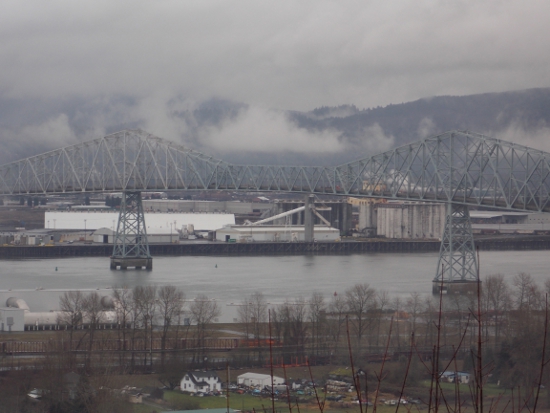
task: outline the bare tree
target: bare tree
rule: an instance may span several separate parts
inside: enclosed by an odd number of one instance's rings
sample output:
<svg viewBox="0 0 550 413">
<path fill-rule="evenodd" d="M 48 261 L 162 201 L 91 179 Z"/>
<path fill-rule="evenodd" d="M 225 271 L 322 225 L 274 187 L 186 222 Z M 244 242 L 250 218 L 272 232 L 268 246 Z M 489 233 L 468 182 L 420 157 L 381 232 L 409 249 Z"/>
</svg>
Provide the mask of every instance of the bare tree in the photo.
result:
<svg viewBox="0 0 550 413">
<path fill-rule="evenodd" d="M 149 348 L 149 365 L 152 366 L 152 353 L 153 331 L 157 309 L 157 286 L 138 286 L 134 288 L 133 293 L 134 304 L 138 310 L 138 323 L 142 330 L 145 349 Z M 144 356 L 144 367 L 147 363 L 147 354 L 145 351 Z"/>
<path fill-rule="evenodd" d="M 85 297 L 82 303 L 83 318 L 87 324 L 88 340 L 88 352 L 85 365 L 87 371 L 89 370 L 91 363 L 91 358 L 96 334 L 95 334 L 104 318 L 104 309 L 101 302 L 101 298 L 98 293 L 94 291 Z"/>
<path fill-rule="evenodd" d="M 494 324 L 494 343 L 495 349 L 499 342 L 500 344 L 501 325 L 506 318 L 506 310 L 511 307 L 511 299 L 509 289 L 507 284 L 504 280 L 504 276 L 502 274 L 488 275 L 484 283 L 483 294 L 483 298 L 485 302 L 485 306 L 488 317 L 492 318 L 493 323 L 485 323 L 488 329 L 490 324 Z M 488 343 L 489 332 L 487 330 L 486 335 L 486 339 Z"/>
<path fill-rule="evenodd" d="M 59 307 L 61 312 L 57 320 L 59 324 L 65 324 L 67 327 L 69 335 L 69 342 L 68 349 L 70 353 L 79 347 L 81 341 L 75 346 L 73 342 L 75 330 L 83 327 L 83 312 L 84 296 L 81 291 L 67 291 L 69 292 L 64 292 L 60 299 Z M 71 356 L 70 363 L 74 362 Z"/>
<path fill-rule="evenodd" d="M 309 301 L 309 317 L 311 325 L 311 333 L 313 353 L 318 356 L 324 344 L 324 339 L 326 331 L 326 312 L 327 306 L 323 295 L 319 292 L 313 292 Z"/>
<path fill-rule="evenodd" d="M 346 291 L 346 303 L 350 321 L 355 336 L 357 349 L 361 351 L 362 341 L 368 329 L 372 324 L 372 317 L 369 317 L 369 311 L 376 306 L 376 291 L 367 284 L 356 284 L 356 285 L 347 290 Z"/>
<path fill-rule="evenodd" d="M 267 316 L 268 312 L 267 307 L 267 303 L 264 295 L 260 292 L 254 292 L 254 293 L 246 297 L 237 310 L 240 322 L 242 323 L 245 329 L 245 334 L 248 341 L 251 335 L 252 336 L 258 349 L 258 356 L 260 363 L 262 360 L 262 347 L 260 344 L 262 337 L 266 336 L 265 328 L 267 320 Z"/>
<path fill-rule="evenodd" d="M 131 290 L 125 287 L 113 289 L 113 296 L 114 304 L 117 320 L 118 330 L 117 330 L 120 346 L 119 359 L 119 363 L 122 373 L 124 370 L 126 355 L 126 350 L 131 349 L 133 345 L 133 341 L 135 329 L 128 330 L 129 326 L 133 325 L 133 319 L 132 314 L 134 310 L 133 301 L 133 295 Z M 130 342 L 126 341 L 130 338 Z"/>
<path fill-rule="evenodd" d="M 303 298 L 298 298 L 292 302 L 288 301 L 278 306 L 274 312 L 276 323 L 279 323 L 278 327 L 283 345 L 286 350 L 284 354 L 285 359 L 285 363 L 289 363 L 293 355 L 304 355 L 307 336 L 307 326 L 306 322 L 307 312 L 307 304 Z"/>
<path fill-rule="evenodd" d="M 294 343 L 296 347 L 296 355 L 304 355 L 307 339 L 308 327 L 306 322 L 307 318 L 307 307 L 305 299 L 303 297 L 299 297 L 294 301 L 290 307 L 290 315 L 291 339 Z"/>
<path fill-rule="evenodd" d="M 434 297 L 430 296 L 425 298 L 423 306 L 424 310 L 421 315 L 424 323 L 424 341 L 423 345 L 431 347 L 435 342 L 437 326 L 438 314 L 439 308 L 437 303 Z"/>
<path fill-rule="evenodd" d="M 517 310 L 526 310 L 528 311 L 542 308 L 542 293 L 530 274 L 524 273 L 519 273 L 513 279 L 515 303 Z"/>
<path fill-rule="evenodd" d="M 249 307 L 251 318 L 252 327 L 254 338 L 255 340 L 259 341 L 265 333 L 264 328 L 267 321 L 267 302 L 263 293 L 259 292 L 254 292 L 249 298 Z"/>
<path fill-rule="evenodd" d="M 175 286 L 169 285 L 160 288 L 158 292 L 158 304 L 159 314 L 162 320 L 161 344 L 162 354 L 162 365 L 164 368 L 164 359 L 167 339 L 169 331 L 173 325 L 179 326 L 185 302 L 185 294 Z"/>
<path fill-rule="evenodd" d="M 416 325 L 419 315 L 422 311 L 422 302 L 420 294 L 416 293 L 411 293 L 410 297 L 406 301 L 405 305 L 405 309 L 409 315 L 409 329 L 408 336 L 410 337 L 412 333 L 416 331 L 417 326 Z"/>
<path fill-rule="evenodd" d="M 238 305 L 237 309 L 237 313 L 239 322 L 244 327 L 244 331 L 246 339 L 248 340 L 250 339 L 251 323 L 251 309 L 250 311 L 251 304 L 246 298 L 242 303 Z"/>
<path fill-rule="evenodd" d="M 329 314 L 327 318 L 327 330 L 332 342 L 331 356 L 337 352 L 346 318 L 347 305 L 344 297 L 335 293 L 331 300 L 328 308 Z"/>
<path fill-rule="evenodd" d="M 379 346 L 380 342 L 379 341 L 381 337 L 381 327 L 382 321 L 384 317 L 384 312 L 387 308 L 390 303 L 390 297 L 387 291 L 383 290 L 377 292 L 374 300 L 371 306 L 371 310 L 373 311 L 373 315 L 376 319 L 376 324 L 375 345 Z M 399 338 L 397 335 L 397 341 Z"/>
<path fill-rule="evenodd" d="M 401 327 L 400 329 L 402 319 L 403 307 L 403 301 L 400 296 L 396 296 L 392 301 L 392 305 L 395 311 L 394 319 L 395 333 L 392 335 L 396 342 L 398 350 L 402 349 L 401 348 Z M 382 316 L 383 312 L 381 307 L 380 312 Z M 380 324 L 380 321 L 377 323 Z"/>
<path fill-rule="evenodd" d="M 221 311 L 216 301 L 209 299 L 205 294 L 199 294 L 191 304 L 189 309 L 192 321 L 197 325 L 196 333 L 197 345 L 202 351 L 204 353 L 206 335 L 208 326 L 216 320 L 221 315 Z"/>
</svg>

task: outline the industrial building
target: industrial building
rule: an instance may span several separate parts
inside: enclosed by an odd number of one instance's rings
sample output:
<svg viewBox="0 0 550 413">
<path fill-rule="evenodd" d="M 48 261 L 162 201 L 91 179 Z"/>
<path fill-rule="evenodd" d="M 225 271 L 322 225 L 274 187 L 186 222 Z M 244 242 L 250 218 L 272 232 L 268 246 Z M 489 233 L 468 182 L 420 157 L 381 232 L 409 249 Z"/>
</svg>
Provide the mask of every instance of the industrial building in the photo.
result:
<svg viewBox="0 0 550 413">
<path fill-rule="evenodd" d="M 254 213 L 261 213 L 272 208 L 272 204 L 264 202 L 249 202 L 227 201 L 213 201 L 181 200 L 153 199 L 149 200 L 145 199 L 142 201 L 145 212 L 169 212 L 192 213 L 218 213 L 222 212 L 232 214 L 246 215 Z"/>
<path fill-rule="evenodd" d="M 287 226 L 271 225 L 259 226 L 245 225 L 241 226 L 233 225 L 216 230 L 216 241 L 233 242 L 267 242 L 271 241 L 276 242 L 301 242 L 305 241 L 305 226 Z M 319 225 L 314 227 L 314 240 L 323 242 L 332 241 L 336 241 L 340 239 L 340 232 L 338 229 Z"/>
<path fill-rule="evenodd" d="M 338 228 L 341 232 L 346 233 L 352 228 L 351 222 L 353 217 L 352 212 L 352 205 L 347 200 L 339 201 L 323 201 L 315 200 L 314 203 L 315 210 L 329 222 L 331 227 Z M 280 201 L 272 205 L 270 216 L 278 215 L 294 209 L 304 204 L 304 201 Z M 305 215 L 303 211 L 287 217 L 283 217 L 273 222 L 276 225 L 296 225 L 300 226 L 305 224 Z M 320 224 L 322 220 L 318 217 L 314 217 L 315 224 Z"/>
<path fill-rule="evenodd" d="M 376 236 L 377 230 L 377 204 L 386 203 L 387 199 L 365 198 L 348 198 L 348 202 L 354 207 L 358 209 L 357 227 L 361 233 L 368 237 L 372 237 Z"/>
<path fill-rule="evenodd" d="M 384 199 L 350 198 L 349 202 L 358 210 L 357 229 L 359 235 L 370 237 L 380 237 L 396 239 L 435 239 L 440 238 L 444 228 L 445 220 L 445 205 L 440 203 L 406 202 L 389 202 Z"/>
<path fill-rule="evenodd" d="M 6 302 L 6 307 L 0 308 L 0 331 L 51 330 L 67 329 L 67 314 L 62 311 L 32 312 L 24 299 L 17 297 L 9 297 Z M 103 296 L 101 299 L 101 320 L 100 324 L 111 328 L 117 324 L 117 313 L 114 309 L 114 305 L 111 296 Z M 84 325 L 91 321 L 87 318 L 81 320 Z"/>
<path fill-rule="evenodd" d="M 445 205 L 438 203 L 408 203 L 386 203 L 377 205 L 377 225 L 376 232 L 379 237 L 406 239 L 439 239 L 443 233 L 445 222 Z"/>
</svg>

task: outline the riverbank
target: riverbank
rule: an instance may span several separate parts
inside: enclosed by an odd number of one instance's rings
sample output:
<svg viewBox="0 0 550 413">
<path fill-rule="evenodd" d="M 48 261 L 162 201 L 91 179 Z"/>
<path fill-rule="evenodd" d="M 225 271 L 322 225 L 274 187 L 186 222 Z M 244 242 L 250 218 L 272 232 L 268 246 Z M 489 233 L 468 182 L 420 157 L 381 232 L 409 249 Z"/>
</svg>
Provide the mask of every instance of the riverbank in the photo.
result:
<svg viewBox="0 0 550 413">
<path fill-rule="evenodd" d="M 188 241 L 175 244 L 150 244 L 150 251 L 152 256 L 156 256 L 245 255 L 319 255 L 365 253 L 403 253 L 436 252 L 440 250 L 440 242 L 436 240 L 393 240 L 369 239 L 367 240 L 346 240 L 339 242 L 316 242 L 310 243 L 300 242 L 294 243 L 266 242 L 233 243 L 198 241 Z M 113 246 L 109 244 L 56 244 L 41 246 L 0 246 L 0 259 L 45 258 L 76 257 L 109 257 L 112 253 Z M 476 238 L 476 245 L 482 250 L 543 250 L 550 249 L 550 236 L 494 236 Z"/>
</svg>

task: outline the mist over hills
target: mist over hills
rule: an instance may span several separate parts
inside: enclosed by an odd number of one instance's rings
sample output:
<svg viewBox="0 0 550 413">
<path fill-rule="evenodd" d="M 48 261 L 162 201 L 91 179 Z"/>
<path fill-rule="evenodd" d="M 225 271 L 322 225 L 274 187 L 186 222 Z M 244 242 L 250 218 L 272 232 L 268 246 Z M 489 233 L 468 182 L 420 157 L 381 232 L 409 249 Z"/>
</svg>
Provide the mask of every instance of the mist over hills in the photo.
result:
<svg viewBox="0 0 550 413">
<path fill-rule="evenodd" d="M 411 102 L 357 111 L 355 107 L 320 108 L 305 114 L 296 114 L 295 118 L 302 128 L 334 128 L 343 132 L 343 136 L 354 139 L 360 136 L 364 128 L 377 124 L 388 135 L 395 137 L 395 142 L 399 145 L 408 143 L 417 139 L 451 130 L 469 130 L 491 136 L 513 133 L 514 130 L 519 129 L 526 133 L 532 134 L 550 125 L 550 88 L 509 92 L 473 95 L 457 97 L 453 96 L 444 96 L 421 99 Z M 347 108 L 350 113 L 344 116 L 337 115 L 343 111 Z"/>
<path fill-rule="evenodd" d="M 120 96 L 91 99 L 77 98 L 48 101 L 0 98 L 0 164 L 5 163 L 83 141 L 89 140 L 128 128 L 141 128 L 155 135 L 234 163 L 267 164 L 334 165 L 377 153 L 449 130 L 467 130 L 545 150 L 550 151 L 550 88 L 462 96 L 441 96 L 421 99 L 411 102 L 366 109 L 360 109 L 352 105 L 332 107 L 320 107 L 307 112 L 300 112 L 256 107 L 246 103 L 215 98 L 198 102 L 181 96 L 142 98 Z"/>
</svg>

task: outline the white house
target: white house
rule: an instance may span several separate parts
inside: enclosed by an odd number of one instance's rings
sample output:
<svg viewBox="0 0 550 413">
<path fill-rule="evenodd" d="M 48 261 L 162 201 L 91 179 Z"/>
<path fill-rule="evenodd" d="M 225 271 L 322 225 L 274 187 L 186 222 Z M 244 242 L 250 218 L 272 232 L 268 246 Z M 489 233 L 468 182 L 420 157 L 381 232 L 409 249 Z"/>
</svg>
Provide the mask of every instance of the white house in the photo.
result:
<svg viewBox="0 0 550 413">
<path fill-rule="evenodd" d="M 181 381 L 180 386 L 181 391 L 189 392 L 194 393 L 206 393 L 214 391 L 221 391 L 222 387 L 222 384 L 220 379 L 216 373 L 211 371 L 206 372 L 204 371 L 193 371 L 185 374 Z"/>
<path fill-rule="evenodd" d="M 272 384 L 271 376 L 266 374 L 250 373 L 245 373 L 237 376 L 237 383 L 242 385 L 251 387 L 252 386 L 258 386 L 261 388 Z M 279 385 L 284 384 L 285 380 L 281 377 L 273 376 L 273 385 Z"/>
</svg>

